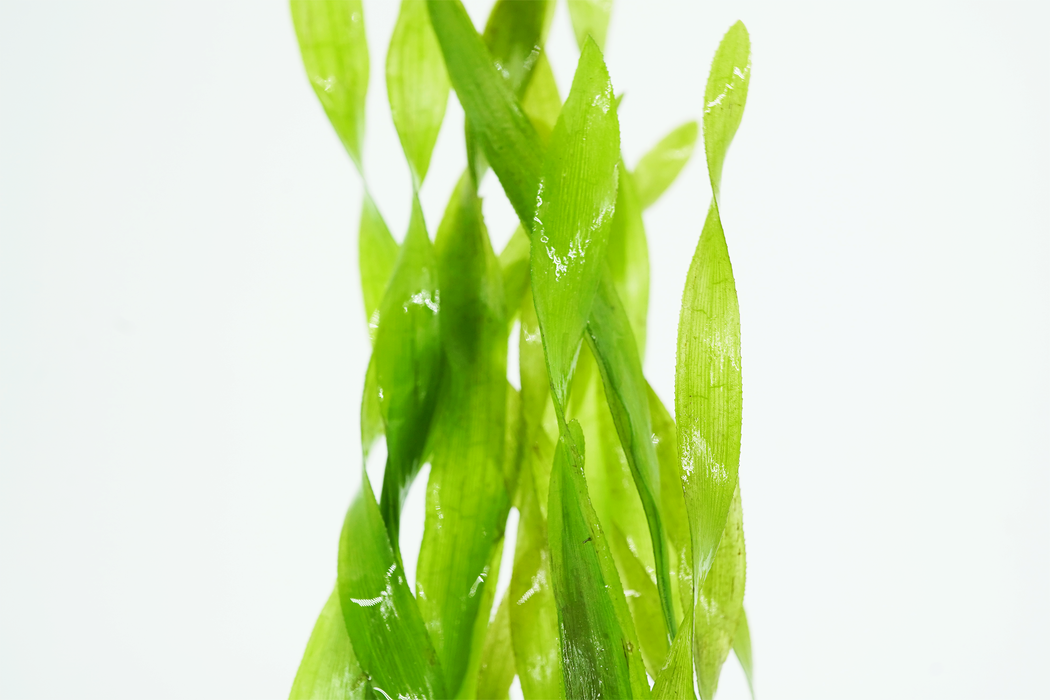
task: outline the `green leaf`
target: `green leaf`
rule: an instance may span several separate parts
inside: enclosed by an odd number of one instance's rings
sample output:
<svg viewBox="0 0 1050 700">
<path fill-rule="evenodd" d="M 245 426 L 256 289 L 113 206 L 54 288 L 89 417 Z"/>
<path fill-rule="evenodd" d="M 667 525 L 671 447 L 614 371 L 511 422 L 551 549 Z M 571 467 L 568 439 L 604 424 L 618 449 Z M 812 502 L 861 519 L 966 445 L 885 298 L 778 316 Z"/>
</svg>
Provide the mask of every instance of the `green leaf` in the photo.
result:
<svg viewBox="0 0 1050 700">
<path fill-rule="evenodd" d="M 482 219 L 481 206 L 470 177 L 465 173 L 453 195 L 437 234 L 438 268 L 441 292 L 440 339 L 449 364 L 435 421 L 431 472 L 427 492 L 425 525 L 417 572 L 417 598 L 446 674 L 447 687 L 459 689 L 466 676 L 479 615 L 487 623 L 490 610 L 481 604 L 490 579 L 494 547 L 501 542 L 509 505 L 503 473 L 507 389 L 506 370 L 507 336 L 501 272 Z"/>
<path fill-rule="evenodd" d="M 482 653 L 477 686 L 477 697 L 481 699 L 504 700 L 509 697 L 509 688 L 515 674 L 514 656 L 511 637 L 510 618 L 510 598 L 505 594 L 497 610 L 495 617 L 489 626 Z"/>
<path fill-rule="evenodd" d="M 365 123 L 364 103 L 368 85 L 369 61 L 361 0 L 291 0 L 290 6 L 301 53 L 309 80 L 329 119 L 358 169 L 362 171 L 362 147 Z"/>
<path fill-rule="evenodd" d="M 562 103 L 554 76 L 545 52 L 541 52 L 521 101 L 521 106 L 535 128 L 539 142 L 546 148 L 560 112 Z"/>
<path fill-rule="evenodd" d="M 567 425 L 558 444 L 551 475 L 548 511 L 553 580 L 561 632 L 566 698 L 646 698 L 650 693 L 639 648 L 620 581 L 603 532 L 589 500 L 584 472 L 583 436 L 578 423 L 572 420 Z"/>
<path fill-rule="evenodd" d="M 676 427 L 667 409 L 651 387 L 647 385 L 654 444 L 660 465 L 661 481 L 661 511 L 667 537 L 670 563 L 670 575 L 673 589 L 677 589 L 678 595 L 674 597 L 676 621 L 680 626 L 685 610 L 693 607 L 692 570 L 692 559 L 690 543 L 690 531 L 683 489 L 682 468 L 678 453 Z"/>
<path fill-rule="evenodd" d="M 371 697 L 371 689 L 367 677 L 362 671 L 350 643 L 339 601 L 337 587 L 330 596 L 319 616 L 309 640 L 289 696 L 289 700 L 364 700 Z"/>
<path fill-rule="evenodd" d="M 632 175 L 637 188 L 640 205 L 644 209 L 652 205 L 666 190 L 673 182 L 692 156 L 698 134 L 698 124 L 694 121 L 689 121 L 670 132 L 639 161 Z"/>
<path fill-rule="evenodd" d="M 436 257 L 426 229 L 418 199 L 414 198 L 409 228 L 394 271 L 382 302 L 374 352 L 377 386 L 385 429 L 388 455 L 380 505 L 395 551 L 400 550 L 397 544 L 401 509 L 408 490 L 422 463 L 442 370 L 442 350 L 438 310 L 440 301 Z"/>
<path fill-rule="evenodd" d="M 392 236 L 374 202 L 366 190 L 363 200 L 359 232 L 359 267 L 361 283 L 370 340 L 374 344 L 379 322 L 379 308 L 385 290 L 398 258 L 400 248 Z"/>
<path fill-rule="evenodd" d="M 561 411 L 567 402 L 569 383 L 582 335 L 599 282 L 616 198 L 619 145 L 619 128 L 616 112 L 612 108 L 612 87 L 599 49 L 589 41 L 583 49 L 571 90 L 553 133 L 536 196 L 537 206 L 531 258 L 532 289 L 543 338 L 555 406 Z"/>
<path fill-rule="evenodd" d="M 603 50 L 612 8 L 612 0 L 568 0 L 568 6 L 572 23 L 578 46 L 582 49 L 587 38 L 589 35 L 596 43 Z"/>
<path fill-rule="evenodd" d="M 409 164 L 415 190 L 419 189 L 426 175 L 445 112 L 450 85 L 439 45 L 432 29 L 424 0 L 402 0 L 398 19 L 393 32 L 387 56 L 386 71 L 388 94 L 393 121 Z"/>
<path fill-rule="evenodd" d="M 441 46 L 448 72 L 460 102 L 485 153 L 519 217 L 527 225 L 531 221 L 543 157 L 534 128 L 517 101 L 509 83 L 495 67 L 492 57 L 459 0 L 427 0 L 433 26 Z"/>
<path fill-rule="evenodd" d="M 506 318 L 509 323 L 520 309 L 523 297 L 530 284 L 529 266 L 530 262 L 530 240 L 523 227 L 519 225 L 499 257 L 502 271 L 506 303 Z"/>
<path fill-rule="evenodd" d="M 694 655 L 701 698 L 707 700 L 714 698 L 721 669 L 733 644 L 733 639 L 743 613 L 742 603 L 744 594 L 746 569 L 740 491 L 737 487 L 723 535 L 712 566 L 699 593 L 695 613 Z"/>
<path fill-rule="evenodd" d="M 649 296 L 649 264 L 648 249 L 641 207 L 632 177 L 621 160 L 619 167 L 619 182 L 616 207 L 610 232 L 607 257 L 609 267 L 617 292 L 629 319 L 640 357 L 644 357 Z"/>
<path fill-rule="evenodd" d="M 589 342 L 600 370 L 610 411 L 648 521 L 658 583 L 667 634 L 675 627 L 669 572 L 670 564 L 658 501 L 660 497 L 660 467 L 654 444 L 647 388 L 629 322 L 607 274 L 601 281 L 602 293 L 598 294 L 593 304 L 587 329 Z"/>
<path fill-rule="evenodd" d="M 409 589 L 402 567 L 397 559 L 366 474 L 363 474 L 361 490 L 348 510 L 340 539 L 338 590 L 346 629 L 363 671 L 367 673 L 375 690 L 386 697 L 447 697 L 439 660 L 433 648 L 415 599 Z"/>
<path fill-rule="evenodd" d="M 682 622 L 671 648 L 666 664 L 656 677 L 652 693 L 653 700 L 695 700 L 693 685 L 693 667 L 691 649 L 691 643 L 693 627 L 693 617 L 690 603 L 686 610 L 686 617 Z"/>
<path fill-rule="evenodd" d="M 509 614 L 515 662 L 524 698 L 565 698 L 565 690 L 557 607 L 552 586 L 551 555 L 548 540 L 548 529 L 545 517 L 546 502 L 539 500 L 535 484 L 543 483 L 545 489 L 550 480 L 542 475 L 548 474 L 553 461 L 554 445 L 541 426 L 535 433 L 527 455 L 519 485 L 519 503 L 520 517 L 514 556 L 514 565 L 508 593 L 510 604 Z"/>
<path fill-rule="evenodd" d="M 754 698 L 753 670 L 750 635 L 746 612 L 742 610 L 739 623 L 733 638 L 733 649 L 745 673 L 748 683 L 752 698 Z"/>
<path fill-rule="evenodd" d="M 718 201 L 722 170 L 726 153 L 741 121 L 747 96 L 751 66 L 749 35 L 743 23 L 738 21 L 726 32 L 713 60 L 705 92 L 705 104 L 703 120 L 705 150 L 710 178 L 716 201 Z"/>
<path fill-rule="evenodd" d="M 710 567 L 723 532 L 738 478 L 742 407 L 739 305 L 727 246 L 715 198 L 711 206 L 687 276 L 680 316 L 677 349 L 675 396 L 679 452 L 685 475 L 685 493 L 689 508 L 693 554 L 694 580 L 700 585 Z M 711 168 L 712 190 L 719 191 L 716 176 L 720 171 L 726 149 L 739 121 L 743 103 L 738 100 L 746 95 L 746 70 L 728 67 L 739 62 L 739 46 L 748 44 L 746 31 L 739 22 L 730 29 L 716 53 L 706 95 L 711 96 L 704 114 L 705 148 Z M 738 73 L 744 74 L 743 89 L 728 86 L 737 85 Z M 729 82 L 718 88 L 719 76 L 726 76 Z"/>
</svg>

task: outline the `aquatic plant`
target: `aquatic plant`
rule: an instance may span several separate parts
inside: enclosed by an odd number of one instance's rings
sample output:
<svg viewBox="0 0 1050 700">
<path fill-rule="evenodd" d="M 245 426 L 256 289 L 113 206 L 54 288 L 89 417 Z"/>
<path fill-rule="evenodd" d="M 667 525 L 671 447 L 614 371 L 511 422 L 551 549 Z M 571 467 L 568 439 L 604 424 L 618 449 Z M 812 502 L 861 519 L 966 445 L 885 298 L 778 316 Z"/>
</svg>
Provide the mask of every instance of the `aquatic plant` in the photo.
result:
<svg viewBox="0 0 1050 700">
<path fill-rule="evenodd" d="M 732 25 L 715 53 L 704 95 L 703 144 L 713 195 L 682 293 L 673 416 L 643 377 L 650 274 L 643 211 L 663 194 L 690 158 L 699 130 L 691 121 L 667 135 L 629 171 L 621 155 L 618 104 L 602 53 L 612 0 L 568 0 L 581 54 L 563 104 L 543 47 L 552 19 L 554 0 L 497 0 L 480 35 L 459 0 L 403 0 L 385 62 L 390 110 L 413 181 L 410 222 L 402 243 L 395 242 L 365 184 L 359 231 L 360 280 L 372 349 L 361 407 L 362 483 L 347 512 L 339 545 L 337 582 L 313 630 L 291 692 L 291 698 L 505 698 L 516 675 L 525 698 L 690 698 L 713 698 L 722 666 L 733 649 L 751 681 L 750 639 L 744 610 L 745 554 L 738 474 L 741 416 L 740 320 L 734 280 L 719 211 L 720 178 L 726 152 L 741 120 L 750 74 L 750 43 L 743 23 Z M 361 0 L 291 0 L 292 15 L 309 81 L 361 177 L 369 58 Z M 431 241 L 419 199 L 451 90 L 463 106 L 468 163 Z M 399 541 L 405 497 L 424 464 L 430 464 L 424 527 L 414 590 L 406 578 Z M 477 186 L 491 167 L 521 222 L 498 256 L 489 239 Z M 377 444 L 386 444 L 386 464 L 378 498 L 363 465 Z M 513 547 L 513 572 L 504 597 L 494 600 L 503 547 Z M 507 381 L 508 346 L 518 342 L 520 390 Z M 520 512 L 515 543 L 503 541 L 510 509 Z"/>
</svg>

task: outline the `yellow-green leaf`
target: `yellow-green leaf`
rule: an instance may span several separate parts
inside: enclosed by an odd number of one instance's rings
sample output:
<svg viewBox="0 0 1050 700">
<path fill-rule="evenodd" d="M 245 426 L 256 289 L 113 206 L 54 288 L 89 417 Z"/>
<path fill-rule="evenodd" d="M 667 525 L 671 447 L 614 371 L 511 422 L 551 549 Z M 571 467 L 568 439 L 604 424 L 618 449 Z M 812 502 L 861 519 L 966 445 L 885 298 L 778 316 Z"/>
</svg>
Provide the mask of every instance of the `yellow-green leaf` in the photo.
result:
<svg viewBox="0 0 1050 700">
<path fill-rule="evenodd" d="M 439 44 L 431 26 L 425 0 L 402 0 L 399 14 L 388 50 L 386 66 L 387 86 L 392 118 L 411 170 L 414 186 L 418 191 L 426 175 L 445 112 L 450 85 Z"/>
<path fill-rule="evenodd" d="M 698 134 L 698 124 L 694 121 L 689 121 L 673 130 L 640 159 L 632 175 L 636 185 L 640 204 L 643 209 L 652 205 L 666 190 L 673 182 L 692 156 Z"/>
<path fill-rule="evenodd" d="M 590 36 L 597 43 L 598 47 L 604 49 L 604 45 L 612 8 L 612 0 L 568 0 L 568 6 L 572 23 L 578 46 L 582 49 L 587 37 Z"/>
<path fill-rule="evenodd" d="M 366 316 L 370 338 L 374 345 L 379 322 L 379 307 L 388 282 L 396 264 L 400 248 L 392 236 L 369 193 L 366 191 L 363 198 L 359 232 L 359 270 Z"/>
<path fill-rule="evenodd" d="M 743 23 L 738 21 L 727 32 L 719 46 L 712 64 L 705 92 L 704 114 L 703 119 L 705 152 L 713 191 L 717 201 L 720 187 L 722 170 L 726 153 L 741 121 L 747 96 L 751 68 L 749 35 Z"/>
<path fill-rule="evenodd" d="M 289 700 L 364 700 L 372 695 L 367 676 L 362 671 L 350 643 L 339 602 L 338 589 L 334 589 L 320 614 L 312 632 L 290 692 Z"/>
<path fill-rule="evenodd" d="M 307 76 L 330 121 L 358 169 L 362 170 L 362 150 L 365 122 L 364 104 L 368 85 L 369 61 L 361 0 L 291 0 L 292 16 Z"/>
<path fill-rule="evenodd" d="M 754 698 L 754 689 L 752 665 L 752 655 L 749 626 L 747 620 L 746 611 L 742 610 L 739 623 L 733 639 L 733 649 L 745 673 L 748 683 L 752 698 Z"/>
</svg>

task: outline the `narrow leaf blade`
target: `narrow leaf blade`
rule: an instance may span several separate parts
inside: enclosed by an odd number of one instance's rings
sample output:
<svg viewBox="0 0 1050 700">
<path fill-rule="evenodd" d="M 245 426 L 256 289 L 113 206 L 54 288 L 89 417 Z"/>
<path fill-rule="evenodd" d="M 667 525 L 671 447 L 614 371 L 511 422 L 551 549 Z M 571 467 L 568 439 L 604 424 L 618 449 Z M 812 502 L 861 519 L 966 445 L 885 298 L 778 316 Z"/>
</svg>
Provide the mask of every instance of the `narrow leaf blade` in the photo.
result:
<svg viewBox="0 0 1050 700">
<path fill-rule="evenodd" d="M 368 85 L 369 61 L 361 0 L 291 0 L 291 10 L 302 57 L 309 81 L 344 146 L 360 172 L 362 167 L 362 148 L 365 124 L 364 105 Z"/>
<path fill-rule="evenodd" d="M 368 325 L 370 339 L 374 344 L 380 318 L 379 309 L 385 290 L 395 267 L 400 250 L 370 195 L 366 190 L 363 200 L 359 230 L 359 268 L 366 318 Z"/>
<path fill-rule="evenodd" d="M 752 698 L 754 698 L 753 665 L 749 626 L 747 619 L 746 612 L 742 610 L 739 623 L 733 639 L 733 649 L 745 673 Z"/>
<path fill-rule="evenodd" d="M 364 700 L 371 697 L 371 689 L 367 677 L 362 671 L 350 643 L 339 600 L 337 587 L 330 596 L 319 616 L 309 640 L 291 690 L 288 700 Z"/>
<path fill-rule="evenodd" d="M 657 201 L 660 197 L 674 181 L 692 156 L 699 130 L 696 121 L 690 121 L 674 129 L 641 158 L 635 169 L 633 175 L 637 189 L 639 201 L 643 209 L 647 208 Z"/>
<path fill-rule="evenodd" d="M 418 191 L 426 175 L 445 112 L 450 85 L 439 44 L 431 26 L 425 0 L 402 0 L 400 11 L 387 55 L 386 71 L 388 94 L 392 118 L 411 170 L 414 186 Z"/>
<path fill-rule="evenodd" d="M 572 23 L 578 46 L 582 49 L 588 37 L 592 38 L 597 44 L 603 50 L 612 8 L 612 0 L 568 0 L 568 6 Z"/>
<path fill-rule="evenodd" d="M 741 122 L 747 95 L 751 68 L 749 35 L 743 23 L 738 21 L 725 34 L 713 60 L 705 92 L 705 104 L 703 120 L 705 152 L 713 191 L 717 200 L 726 152 Z"/>
</svg>

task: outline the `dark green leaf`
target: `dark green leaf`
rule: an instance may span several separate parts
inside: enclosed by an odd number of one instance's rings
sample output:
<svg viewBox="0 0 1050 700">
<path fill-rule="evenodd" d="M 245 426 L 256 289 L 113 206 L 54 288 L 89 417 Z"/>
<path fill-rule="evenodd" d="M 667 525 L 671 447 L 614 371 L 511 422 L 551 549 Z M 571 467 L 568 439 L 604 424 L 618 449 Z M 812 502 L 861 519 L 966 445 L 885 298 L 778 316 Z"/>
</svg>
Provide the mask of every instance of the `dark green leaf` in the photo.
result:
<svg viewBox="0 0 1050 700">
<path fill-rule="evenodd" d="M 339 602 L 338 589 L 335 589 L 320 613 L 306 648 L 289 696 L 289 700 L 364 700 L 371 697 L 371 687 L 366 676 L 362 671 L 351 646 Z"/>
<path fill-rule="evenodd" d="M 538 147 L 536 133 L 517 101 L 509 83 L 495 67 L 492 57 L 459 0 L 427 0 L 433 26 L 441 47 L 452 84 L 481 145 L 519 217 L 524 222 L 531 221 L 542 160 L 542 152 Z"/>
<path fill-rule="evenodd" d="M 362 145 L 365 125 L 364 106 L 368 84 L 369 62 L 361 0 L 291 0 L 291 10 L 302 56 L 309 80 L 328 117 L 359 171 L 362 167 Z"/>
<path fill-rule="evenodd" d="M 531 260 L 532 290 L 543 337 L 555 406 L 564 409 L 568 396 L 569 382 L 584 329 L 599 282 L 616 198 L 619 145 L 619 128 L 616 113 L 612 108 L 612 87 L 600 53 L 592 41 L 584 46 L 570 93 L 553 132 L 536 197 L 537 205 Z"/>
<path fill-rule="evenodd" d="M 469 175 L 462 176 L 437 234 L 438 267 L 441 293 L 441 341 L 449 364 L 434 425 L 432 466 L 427 493 L 426 520 L 417 573 L 417 593 L 421 610 L 446 674 L 447 687 L 459 689 L 464 682 L 473 648 L 479 649 L 484 636 L 475 634 L 479 618 L 487 625 L 490 609 L 482 603 L 492 571 L 493 550 L 501 542 L 509 505 L 503 473 L 507 389 L 506 370 L 507 336 L 501 272 L 482 219 L 481 206 Z"/>
<path fill-rule="evenodd" d="M 604 49 L 604 45 L 612 8 L 612 0 L 568 0 L 568 6 L 578 46 L 582 49 L 588 36 L 594 39 L 600 49 Z"/>
<path fill-rule="evenodd" d="M 566 694 L 567 698 L 646 698 L 650 693 L 640 652 L 621 584 L 603 532 L 589 500 L 583 469 L 583 436 L 576 421 L 571 421 L 565 428 L 556 451 L 551 478 L 548 511 L 553 580 L 561 634 Z"/>
<path fill-rule="evenodd" d="M 639 201 L 642 208 L 647 208 L 655 202 L 673 182 L 687 163 L 693 152 L 698 132 L 698 124 L 694 121 L 690 121 L 676 128 L 666 136 L 639 161 L 632 175 L 637 188 Z"/>
<path fill-rule="evenodd" d="M 433 648 L 415 599 L 406 582 L 403 570 L 396 557 L 366 474 L 363 474 L 361 490 L 348 510 L 340 539 L 339 552 L 339 597 L 347 631 L 361 666 L 377 693 L 386 697 L 447 698 L 439 660 Z"/>
<path fill-rule="evenodd" d="M 401 507 L 411 484 L 421 465 L 435 403 L 442 364 L 441 336 L 438 318 L 439 302 L 437 264 L 418 201 L 415 197 L 409 227 L 398 261 L 382 302 L 374 352 L 380 407 L 385 427 L 388 455 L 382 490 L 381 508 L 396 552 Z"/>
<path fill-rule="evenodd" d="M 425 178 L 444 115 L 450 86 L 440 48 L 430 23 L 425 0 L 402 0 L 399 17 L 395 26 L 387 57 L 386 69 L 388 93 L 392 117 L 411 170 L 414 187 L 418 190 Z"/>
</svg>

